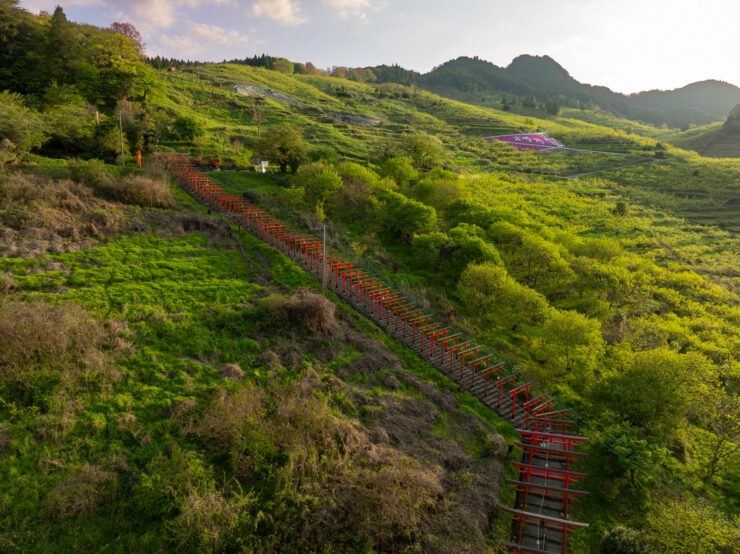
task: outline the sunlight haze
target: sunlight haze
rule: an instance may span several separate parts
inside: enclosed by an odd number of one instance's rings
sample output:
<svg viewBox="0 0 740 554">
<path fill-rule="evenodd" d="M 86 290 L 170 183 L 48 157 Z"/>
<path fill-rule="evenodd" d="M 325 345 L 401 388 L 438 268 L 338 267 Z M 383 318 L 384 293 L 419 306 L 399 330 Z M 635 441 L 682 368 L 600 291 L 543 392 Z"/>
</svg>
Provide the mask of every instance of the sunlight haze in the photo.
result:
<svg viewBox="0 0 740 554">
<path fill-rule="evenodd" d="M 150 55 L 214 61 L 246 57 L 263 52 L 297 61 L 312 61 L 317 67 L 395 64 L 422 72 L 458 56 L 478 56 L 504 68 L 517 54 L 549 55 L 581 82 L 607 86 L 618 92 L 628 93 L 652 89 L 673 89 L 698 80 L 717 79 L 740 85 L 740 70 L 737 32 L 732 28 L 740 15 L 737 4 L 729 0 L 643 2 L 636 0 L 612 2 L 566 0 L 559 2 L 537 0 L 521 3 L 474 1 L 459 2 L 408 0 L 257 0 L 253 2 L 185 0 L 132 1 L 74 0 L 60 2 L 71 18 L 105 27 L 115 21 L 131 21 L 142 32 Z M 21 4 L 31 12 L 52 11 L 59 0 L 29 0 Z"/>
</svg>

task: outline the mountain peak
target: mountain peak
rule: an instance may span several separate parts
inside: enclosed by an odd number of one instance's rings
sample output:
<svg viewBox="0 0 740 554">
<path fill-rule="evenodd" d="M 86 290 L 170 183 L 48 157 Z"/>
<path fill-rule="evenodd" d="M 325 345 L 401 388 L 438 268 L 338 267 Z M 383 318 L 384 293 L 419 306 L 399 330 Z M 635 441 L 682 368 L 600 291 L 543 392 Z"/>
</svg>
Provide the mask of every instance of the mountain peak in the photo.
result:
<svg viewBox="0 0 740 554">
<path fill-rule="evenodd" d="M 506 69 L 507 72 L 519 78 L 531 80 L 532 79 L 547 79 L 561 78 L 571 79 L 568 71 L 552 58 L 546 55 L 542 56 L 536 56 L 526 54 L 515 57 Z"/>
</svg>

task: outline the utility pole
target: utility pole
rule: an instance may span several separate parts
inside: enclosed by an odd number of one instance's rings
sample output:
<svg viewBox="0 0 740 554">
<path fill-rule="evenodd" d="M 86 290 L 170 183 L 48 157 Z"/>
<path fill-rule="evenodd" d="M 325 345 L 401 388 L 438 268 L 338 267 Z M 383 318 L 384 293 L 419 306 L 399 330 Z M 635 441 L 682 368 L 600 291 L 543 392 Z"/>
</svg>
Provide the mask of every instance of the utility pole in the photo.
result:
<svg viewBox="0 0 740 554">
<path fill-rule="evenodd" d="M 123 167 L 124 163 L 124 148 L 122 132 L 122 112 L 123 111 L 119 110 L 119 133 L 120 137 L 121 157 L 121 164 Z"/>
</svg>

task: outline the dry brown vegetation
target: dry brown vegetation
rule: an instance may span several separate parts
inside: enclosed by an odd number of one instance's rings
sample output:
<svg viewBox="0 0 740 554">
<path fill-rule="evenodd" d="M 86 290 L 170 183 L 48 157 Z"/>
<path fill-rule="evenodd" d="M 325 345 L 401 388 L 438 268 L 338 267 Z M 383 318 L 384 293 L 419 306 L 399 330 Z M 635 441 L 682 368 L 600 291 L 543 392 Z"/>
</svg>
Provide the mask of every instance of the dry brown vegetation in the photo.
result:
<svg viewBox="0 0 740 554">
<path fill-rule="evenodd" d="M 61 519 L 87 514 L 92 512 L 102 504 L 107 501 L 114 492 L 117 481 L 117 474 L 99 465 L 84 464 L 79 470 L 60 482 L 49 494 L 46 498 L 47 510 L 55 517 Z"/>
<path fill-rule="evenodd" d="M 272 295 L 262 299 L 262 308 L 273 323 L 276 317 L 291 347 L 261 354 L 259 362 L 274 370 L 313 351 L 318 341 L 327 349 L 326 363 L 344 352 L 344 344 L 360 351 L 363 355 L 334 374 L 320 372 L 320 362 L 307 367 L 299 380 L 287 383 L 272 377 L 268 388 L 247 379 L 216 391 L 204 405 L 187 400 L 174 405 L 169 414 L 184 436 L 198 439 L 213 461 L 237 481 L 212 491 L 185 484 L 179 515 L 170 527 L 182 548 L 226 550 L 245 527 L 265 540 L 248 546 L 255 551 L 283 551 L 358 550 L 422 552 L 485 551 L 490 516 L 496 512 L 505 442 L 488 432 L 476 418 L 462 411 L 452 394 L 409 373 L 385 346 L 355 330 L 351 321 L 335 313 L 335 306 L 313 290 L 301 290 L 289 296 Z M 455 428 L 454 436 L 468 437 L 462 441 L 434 434 L 433 426 L 440 422 Z M 478 442 L 485 435 L 488 446 L 476 454 L 466 450 L 465 441 Z M 370 388 L 349 384 L 358 375 L 369 382 Z M 344 398 L 341 412 L 333 402 L 337 396 Z M 346 414 L 365 414 L 361 419 Z"/>
<path fill-rule="evenodd" d="M 125 348 L 131 346 L 119 336 L 121 331 L 119 326 L 106 326 L 96 322 L 82 306 L 71 302 L 54 306 L 37 303 L 10 302 L 0 303 L 0 387 L 7 400 L 27 401 L 29 395 L 33 396 L 32 390 L 61 385 L 66 391 L 73 388 L 98 389 L 118 377 L 118 371 L 111 367 L 104 350 L 112 348 Z"/>
<path fill-rule="evenodd" d="M 119 232 L 123 228 L 124 218 L 120 208 L 96 197 L 89 187 L 67 180 L 53 180 L 46 177 L 9 172 L 0 175 L 0 254 L 7 256 L 33 256 L 48 251 L 59 251 L 87 247 L 93 244 L 93 240 Z"/>
<path fill-rule="evenodd" d="M 175 205 L 173 192 L 165 176 L 158 167 L 154 166 L 146 175 L 128 176 L 118 179 L 113 176 L 103 163 L 95 160 L 84 162 L 78 162 L 71 165 L 72 178 L 76 181 L 92 188 L 96 194 L 110 200 L 147 207 L 167 208 Z"/>
<path fill-rule="evenodd" d="M 323 336 L 336 335 L 335 305 L 320 294 L 310 289 L 302 289 L 290 296 L 272 295 L 262 299 L 262 305 L 283 323 L 303 332 Z"/>
</svg>

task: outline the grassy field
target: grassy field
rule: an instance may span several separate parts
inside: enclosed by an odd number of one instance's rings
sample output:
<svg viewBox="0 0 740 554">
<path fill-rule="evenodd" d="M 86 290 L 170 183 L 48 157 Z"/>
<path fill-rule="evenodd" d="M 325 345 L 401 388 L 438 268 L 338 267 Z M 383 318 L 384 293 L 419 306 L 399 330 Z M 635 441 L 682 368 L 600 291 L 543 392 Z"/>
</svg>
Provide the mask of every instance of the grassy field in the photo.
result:
<svg viewBox="0 0 740 554">
<path fill-rule="evenodd" d="M 89 241 L 66 237 L 61 248 L 0 258 L 2 353 L 0 431 L 0 544 L 3 551 L 76 551 L 106 548 L 110 551 L 197 550 L 271 550 L 278 544 L 296 548 L 383 549 L 395 543 L 447 551 L 462 543 L 483 549 L 509 534 L 506 517 L 497 517 L 496 502 L 512 503 L 512 490 L 498 487 L 507 446 L 517 435 L 504 421 L 334 297 L 335 305 L 313 292 L 319 284 L 282 255 L 220 219 L 208 215 L 181 192 L 175 191 L 169 210 L 116 205 L 132 227 Z M 21 182 L 60 188 L 47 174 L 68 175 L 69 167 L 37 158 L 28 175 L 0 174 L 0 193 L 5 194 Z M 2 226 L 12 225 L 18 245 L 36 232 L 2 215 Z M 320 308 L 322 330 L 307 327 L 299 314 L 308 309 Z M 77 196 L 89 193 L 81 184 Z"/>
</svg>

